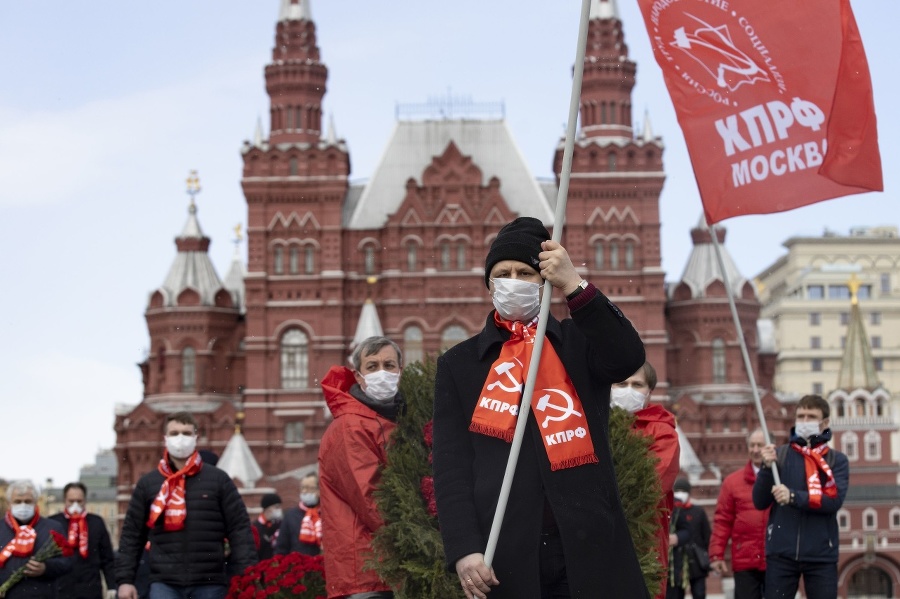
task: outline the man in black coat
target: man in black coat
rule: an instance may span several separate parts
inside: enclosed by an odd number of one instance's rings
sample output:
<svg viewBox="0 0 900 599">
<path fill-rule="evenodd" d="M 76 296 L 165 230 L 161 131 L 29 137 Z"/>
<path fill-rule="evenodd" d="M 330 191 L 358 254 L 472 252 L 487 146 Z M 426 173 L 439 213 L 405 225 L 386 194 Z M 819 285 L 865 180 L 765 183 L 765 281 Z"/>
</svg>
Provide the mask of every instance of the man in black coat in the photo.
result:
<svg viewBox="0 0 900 599">
<path fill-rule="evenodd" d="M 227 538 L 230 547 L 229 566 L 239 573 L 256 562 L 256 553 L 246 508 L 234 484 L 225 472 L 203 462 L 196 448 L 197 426 L 192 414 L 185 412 L 176 412 L 168 416 L 165 431 L 166 450 L 157 470 L 144 475 L 136 485 L 123 523 L 116 569 L 119 599 L 139 599 L 134 583 L 136 570 L 145 544 L 150 540 L 150 598 L 191 595 L 205 599 L 223 599 L 227 591 L 225 544 Z"/>
<path fill-rule="evenodd" d="M 554 597 L 637 599 L 649 597 L 621 504 L 609 447 L 608 427 L 611 384 L 626 379 L 646 361 L 643 345 L 631 323 L 600 291 L 579 276 L 563 246 L 553 241 L 540 220 L 523 216 L 503 227 L 490 247 L 485 266 L 485 282 L 495 305 L 480 333 L 450 349 L 438 359 L 435 389 L 433 466 L 438 514 L 448 568 L 456 571 L 467 599 L 531 599 Z M 486 566 L 483 555 L 497 504 L 531 354 L 542 283 L 546 280 L 564 295 L 572 318 L 561 321 L 549 316 L 535 391 L 492 567 Z"/>
<path fill-rule="evenodd" d="M 257 544 L 257 554 L 260 561 L 273 557 L 275 541 L 283 518 L 282 500 L 278 494 L 268 493 L 261 498 L 260 505 L 262 512 L 252 524 Z"/>
<path fill-rule="evenodd" d="M 300 482 L 300 500 L 296 507 L 292 507 L 285 511 L 276 540 L 274 552 L 278 555 L 284 555 L 294 552 L 312 556 L 319 555 L 321 548 L 321 522 L 318 511 L 319 505 L 319 491 L 318 476 L 313 472 L 303 477 Z"/>
<path fill-rule="evenodd" d="M 674 482 L 674 507 L 672 522 L 675 532 L 670 535 L 670 547 L 672 554 L 669 566 L 668 581 L 666 599 L 683 599 L 689 587 L 692 599 L 706 599 L 706 580 L 709 570 L 708 548 L 711 535 L 711 529 L 708 517 L 704 509 L 691 503 L 690 496 L 692 488 L 690 482 L 683 477 Z"/>
<path fill-rule="evenodd" d="M 36 502 L 38 495 L 36 488 L 31 481 L 22 480 L 9 483 L 6 494 L 9 509 L 0 523 L 0 587 L 21 567 L 25 567 L 25 577 L 6 591 L 5 599 L 55 599 L 57 580 L 71 570 L 74 561 L 71 557 L 57 556 L 41 562 L 32 558 L 47 544 L 53 542 L 52 533 L 60 534 L 60 543 L 65 531 L 55 520 L 41 517 Z"/>
<path fill-rule="evenodd" d="M 66 532 L 67 538 L 74 553 L 74 567 L 70 573 L 60 578 L 58 585 L 59 592 L 58 599 L 98 599 L 103 597 L 103 588 L 100 577 L 101 571 L 109 590 L 107 599 L 115 599 L 114 555 L 109 534 L 104 521 L 100 516 L 87 512 L 85 506 L 87 491 L 86 486 L 79 482 L 67 483 L 63 490 L 64 494 L 65 510 L 50 517 L 60 524 Z"/>
</svg>

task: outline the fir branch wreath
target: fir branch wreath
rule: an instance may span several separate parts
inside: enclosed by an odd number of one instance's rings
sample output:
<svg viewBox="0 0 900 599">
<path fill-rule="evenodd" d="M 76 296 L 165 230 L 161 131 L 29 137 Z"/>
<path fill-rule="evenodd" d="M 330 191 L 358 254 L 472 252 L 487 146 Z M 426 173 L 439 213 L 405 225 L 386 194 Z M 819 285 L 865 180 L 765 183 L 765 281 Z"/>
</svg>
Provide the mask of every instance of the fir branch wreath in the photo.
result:
<svg viewBox="0 0 900 599">
<path fill-rule="evenodd" d="M 368 565 L 394 590 L 396 599 L 464 598 L 456 575 L 447 571 L 437 517 L 429 509 L 429 503 L 433 504 L 433 487 L 431 483 L 430 424 L 432 418 L 436 364 L 434 359 L 429 358 L 423 363 L 417 362 L 404 368 L 400 389 L 407 405 L 406 413 L 398 420 L 376 497 L 378 508 L 386 524 L 373 538 L 373 558 Z M 610 417 L 610 443 L 625 514 L 648 589 L 655 597 L 665 575 L 659 559 L 656 539 L 657 507 L 662 495 L 655 473 L 656 458 L 649 453 L 650 439 L 632 431 L 633 416 L 622 409 L 612 409 Z"/>
</svg>

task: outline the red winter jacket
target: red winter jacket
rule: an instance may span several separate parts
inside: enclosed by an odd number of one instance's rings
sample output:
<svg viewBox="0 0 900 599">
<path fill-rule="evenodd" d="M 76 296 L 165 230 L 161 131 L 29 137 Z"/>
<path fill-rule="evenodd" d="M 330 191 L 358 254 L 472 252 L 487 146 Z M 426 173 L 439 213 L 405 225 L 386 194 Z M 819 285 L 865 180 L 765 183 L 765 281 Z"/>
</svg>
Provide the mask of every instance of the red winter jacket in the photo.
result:
<svg viewBox="0 0 900 599">
<path fill-rule="evenodd" d="M 765 539 L 769 510 L 756 510 L 752 500 L 752 492 L 756 477 L 752 463 L 748 461 L 744 469 L 733 472 L 724 479 L 720 492 L 714 517 L 713 530 L 709 547 L 710 561 L 723 560 L 727 544 L 730 538 L 732 543 L 732 571 L 757 570 L 764 571 L 766 567 L 765 546 Z"/>
<path fill-rule="evenodd" d="M 384 418 L 352 396 L 348 391 L 355 383 L 352 371 L 346 367 L 331 367 L 321 383 L 327 404 L 334 418 L 322 437 L 318 457 L 320 480 L 320 500 L 323 535 L 322 543 L 328 598 L 375 591 L 390 591 L 390 587 L 381 581 L 375 572 L 364 567 L 371 554 L 371 544 L 374 532 L 383 525 L 373 494 L 380 480 L 381 468 L 386 462 L 386 449 L 388 440 L 396 425 Z"/>
<path fill-rule="evenodd" d="M 665 571 L 668 568 L 669 524 L 674 504 L 672 488 L 680 470 L 680 448 L 673 414 L 658 404 L 651 404 L 635 413 L 634 429 L 653 439 L 650 449 L 659 459 L 656 465 L 657 476 L 664 494 L 663 498 L 657 508 L 659 520 L 659 526 L 657 531 L 659 558 Z M 666 595 L 666 581 L 664 580 L 661 588 L 654 597 L 660 599 Z"/>
</svg>

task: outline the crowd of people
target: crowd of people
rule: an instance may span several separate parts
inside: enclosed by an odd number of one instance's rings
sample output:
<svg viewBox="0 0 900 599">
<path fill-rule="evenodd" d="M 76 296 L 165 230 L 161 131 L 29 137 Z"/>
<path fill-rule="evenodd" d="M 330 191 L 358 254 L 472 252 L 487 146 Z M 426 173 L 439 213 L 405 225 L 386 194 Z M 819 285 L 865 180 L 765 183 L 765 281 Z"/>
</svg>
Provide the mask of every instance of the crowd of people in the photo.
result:
<svg viewBox="0 0 900 599">
<path fill-rule="evenodd" d="M 591 283 L 581 278 L 565 250 L 537 219 L 522 216 L 501 228 L 486 255 L 484 283 L 494 305 L 479 333 L 439 356 L 435 381 L 433 463 L 435 498 L 448 571 L 455 572 L 466 599 L 665 598 L 705 599 L 707 573 L 727 574 L 729 544 L 736 599 L 793 599 L 802 577 L 808 598 L 837 598 L 838 512 L 848 489 L 849 471 L 847 457 L 829 447 L 829 404 L 819 396 L 805 396 L 798 404 L 789 443 L 775 448 L 759 429 L 748 436 L 748 463 L 723 481 L 711 527 L 704 509 L 691 502 L 691 481 L 679 477 L 679 442 L 672 414 L 649 399 L 658 380 L 638 334 L 621 310 Z M 36 487 L 28 481 L 14 481 L 6 489 L 10 508 L 0 525 L 0 586 L 21 568 L 25 579 L 0 592 L 7 599 L 113 599 L 223 599 L 230 577 L 258 561 L 289 553 L 324 554 L 328 599 L 391 599 L 393 592 L 367 564 L 373 536 L 383 524 L 374 501 L 393 429 L 406 408 L 398 386 L 403 367 L 400 347 L 387 337 L 369 337 L 354 348 L 347 366 L 333 366 L 320 383 L 333 418 L 321 441 L 317 471 L 301 479 L 299 497 L 287 507 L 276 493 L 262 496 L 259 516 L 252 522 L 233 480 L 197 447 L 197 423 L 189 412 L 170 413 L 165 424 L 165 449 L 156 469 L 141 477 L 133 491 L 123 523 L 116 555 L 102 519 L 86 510 L 87 489 L 80 483 L 65 485 L 65 510 L 46 519 L 38 512 Z M 656 531 L 658 558 L 667 574 L 659 589 L 647 588 L 624 513 L 609 445 L 609 418 L 613 409 L 627 410 L 634 418 L 631 434 L 648 436 L 660 495 Z M 564 296 L 571 317 L 561 320 L 548 316 L 533 393 L 494 557 L 486 562 L 485 549 L 497 507 L 536 341 L 542 294 L 555 292 Z M 37 551 L 56 537 L 69 551 L 39 560 Z"/>
</svg>

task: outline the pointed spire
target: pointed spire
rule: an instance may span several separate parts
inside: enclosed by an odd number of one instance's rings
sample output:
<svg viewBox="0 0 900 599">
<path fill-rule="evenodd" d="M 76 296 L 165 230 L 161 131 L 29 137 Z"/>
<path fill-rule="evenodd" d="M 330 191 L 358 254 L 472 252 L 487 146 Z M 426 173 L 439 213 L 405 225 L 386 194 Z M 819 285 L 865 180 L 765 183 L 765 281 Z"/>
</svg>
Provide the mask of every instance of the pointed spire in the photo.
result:
<svg viewBox="0 0 900 599">
<path fill-rule="evenodd" d="M 617 5 L 616 0 L 592 0 L 590 10 L 590 19 L 619 19 L 620 17 Z"/>
<path fill-rule="evenodd" d="M 645 110 L 644 121 L 643 126 L 642 139 L 645 143 L 648 142 L 652 142 L 654 139 L 651 122 L 649 114 L 649 110 Z"/>
<path fill-rule="evenodd" d="M 383 336 L 383 330 L 378 316 L 377 309 L 371 297 L 366 299 L 363 305 L 355 334 L 350 348 L 355 348 L 359 343 L 371 336 Z M 378 280 L 374 277 L 369 277 L 368 282 L 370 286 L 374 285 Z"/>
<path fill-rule="evenodd" d="M 263 131 L 262 118 L 258 117 L 253 139 L 253 145 L 258 148 L 262 148 L 264 138 Z"/>
<path fill-rule="evenodd" d="M 188 210 L 189 216 L 184 228 L 179 238 L 188 239 L 203 239 L 203 234 L 196 216 L 197 210 L 195 199 L 196 195 L 200 193 L 201 189 L 198 175 L 196 170 L 191 170 L 186 181 L 187 187 L 187 193 L 190 197 L 190 202 Z"/>
<path fill-rule="evenodd" d="M 851 293 L 851 302 L 848 326 L 845 344 L 838 381 L 837 388 L 842 390 L 849 391 L 860 389 L 873 390 L 880 386 L 877 376 L 871 350 L 862 316 L 860 311 L 857 293 L 860 285 L 859 280 L 854 273 L 848 283 Z"/>
<path fill-rule="evenodd" d="M 279 15 L 279 21 L 294 20 L 312 20 L 312 16 L 310 4 L 310 0 L 282 0 Z"/>
<path fill-rule="evenodd" d="M 711 230 L 707 227 L 705 217 L 701 215 L 697 224 L 691 231 L 691 237 L 694 245 L 680 281 L 689 286 L 693 298 L 705 297 L 706 288 L 714 281 L 725 281 L 715 253 L 715 248 L 712 242 Z M 732 288 L 732 294 L 736 297 L 740 297 L 747 280 L 740 272 L 736 266 L 730 254 L 724 246 L 726 230 L 723 226 L 716 224 L 712 228 L 721 247 L 723 260 Z"/>
<path fill-rule="evenodd" d="M 334 145 L 337 143 L 337 139 L 335 127 L 333 113 L 329 117 L 329 122 L 326 137 L 326 141 L 327 145 Z"/>
<path fill-rule="evenodd" d="M 240 425 L 236 423 L 236 430 L 226 446 L 216 466 L 227 473 L 233 479 L 239 480 L 245 488 L 253 488 L 258 480 L 262 478 L 263 472 L 246 440 L 240 431 Z"/>
<path fill-rule="evenodd" d="M 240 308 L 241 313 L 244 313 L 246 308 L 245 301 L 245 289 L 244 280 L 247 273 L 244 264 L 241 251 L 242 233 L 242 226 L 239 222 L 234 228 L 235 233 L 234 246 L 235 246 L 231 265 L 224 281 L 224 286 L 231 294 L 234 301 L 234 305 Z"/>
</svg>

